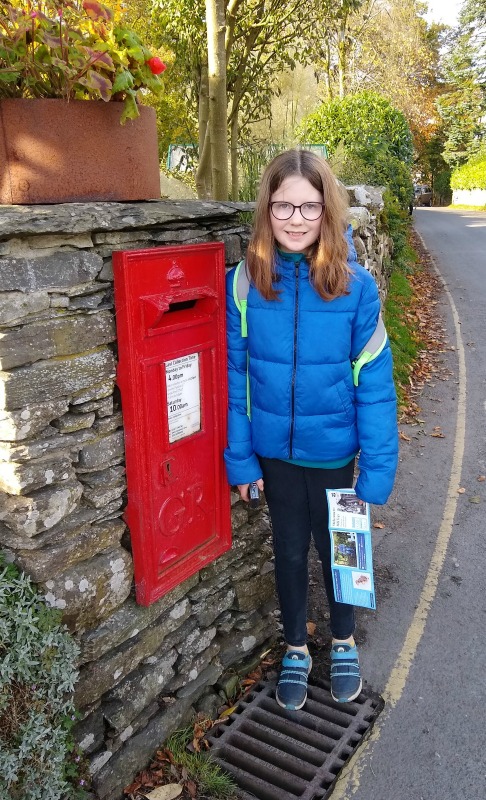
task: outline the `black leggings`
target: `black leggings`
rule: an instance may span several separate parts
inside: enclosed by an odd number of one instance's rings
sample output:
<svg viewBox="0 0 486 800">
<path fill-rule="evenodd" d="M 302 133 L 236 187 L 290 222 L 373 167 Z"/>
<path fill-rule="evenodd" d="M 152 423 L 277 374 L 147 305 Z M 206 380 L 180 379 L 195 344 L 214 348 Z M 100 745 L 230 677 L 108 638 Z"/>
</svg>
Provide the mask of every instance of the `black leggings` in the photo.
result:
<svg viewBox="0 0 486 800">
<path fill-rule="evenodd" d="M 297 466 L 280 460 L 260 457 L 264 482 L 264 490 L 272 522 L 276 581 L 286 642 L 291 645 L 302 646 L 306 644 L 307 636 L 308 554 L 312 535 L 321 561 L 330 614 L 330 626 L 332 637 L 345 640 L 355 632 L 354 606 L 336 602 L 334 598 L 331 570 L 331 556 L 326 490 L 352 487 L 354 467 L 354 459 L 344 467 L 336 469 L 326 469 Z"/>
</svg>

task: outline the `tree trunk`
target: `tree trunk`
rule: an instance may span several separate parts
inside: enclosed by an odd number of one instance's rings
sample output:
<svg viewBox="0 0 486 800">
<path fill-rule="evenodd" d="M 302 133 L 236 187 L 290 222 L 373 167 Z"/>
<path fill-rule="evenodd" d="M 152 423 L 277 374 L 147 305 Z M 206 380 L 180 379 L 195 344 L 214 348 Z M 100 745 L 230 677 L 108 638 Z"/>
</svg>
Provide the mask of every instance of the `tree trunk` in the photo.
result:
<svg viewBox="0 0 486 800">
<path fill-rule="evenodd" d="M 236 112 L 231 122 L 231 197 L 233 201 L 238 201 L 239 197 L 239 186 L 238 163 L 238 151 L 239 133 L 238 116 Z"/>
<path fill-rule="evenodd" d="M 243 69 L 240 68 L 232 92 L 232 105 L 228 120 L 230 130 L 231 144 L 231 197 L 233 201 L 238 201 L 239 195 L 238 158 L 239 130 L 239 107 L 242 95 L 243 73 Z"/>
<path fill-rule="evenodd" d="M 332 100 L 333 98 L 332 73 L 331 60 L 331 50 L 329 41 L 327 41 L 325 45 L 326 49 L 325 66 L 325 76 L 327 96 L 327 100 Z"/>
<path fill-rule="evenodd" d="M 224 0 L 206 0 L 206 13 L 208 48 L 209 113 L 209 130 L 211 153 L 212 187 L 213 198 L 219 200 L 228 200 L 228 162 L 227 117 L 226 66 L 225 43 L 225 5 Z"/>
<path fill-rule="evenodd" d="M 342 99 L 345 95 L 345 86 L 347 66 L 346 30 L 344 22 L 339 34 L 337 51 L 338 57 L 338 66 L 339 88 L 339 98 Z"/>
<path fill-rule="evenodd" d="M 208 126 L 199 157 L 199 161 L 195 179 L 198 196 L 199 199 L 209 199 L 213 196 L 211 182 L 211 143 L 209 130 Z"/>
<path fill-rule="evenodd" d="M 199 159 L 195 179 L 199 199 L 207 199 L 212 196 L 211 175 L 211 154 L 209 128 L 209 95 L 208 72 L 208 67 L 207 62 L 202 64 L 199 91 L 198 113 L 199 133 Z"/>
</svg>

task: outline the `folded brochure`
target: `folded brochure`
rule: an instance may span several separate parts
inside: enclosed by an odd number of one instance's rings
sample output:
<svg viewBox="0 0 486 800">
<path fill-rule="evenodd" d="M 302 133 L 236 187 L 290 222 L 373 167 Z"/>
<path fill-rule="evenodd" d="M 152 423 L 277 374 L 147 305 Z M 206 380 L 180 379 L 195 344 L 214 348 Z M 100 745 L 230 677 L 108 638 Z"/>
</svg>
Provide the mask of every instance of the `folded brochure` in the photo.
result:
<svg viewBox="0 0 486 800">
<path fill-rule="evenodd" d="M 329 510 L 329 529 L 331 540 L 331 567 L 335 600 L 339 602 L 376 609 L 373 570 L 369 504 L 359 499 L 353 489 L 326 490 Z"/>
</svg>

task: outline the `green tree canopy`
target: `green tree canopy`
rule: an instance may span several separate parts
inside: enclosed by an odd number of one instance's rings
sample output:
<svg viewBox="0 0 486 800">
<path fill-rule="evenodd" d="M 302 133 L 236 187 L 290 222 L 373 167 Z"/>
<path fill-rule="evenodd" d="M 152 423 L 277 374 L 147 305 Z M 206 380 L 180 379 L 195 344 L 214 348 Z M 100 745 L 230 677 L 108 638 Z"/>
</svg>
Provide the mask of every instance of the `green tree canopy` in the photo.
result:
<svg viewBox="0 0 486 800">
<path fill-rule="evenodd" d="M 480 149 L 482 141 L 486 138 L 486 0 L 465 0 L 459 16 L 459 25 L 453 36 L 443 64 L 446 85 L 444 93 L 437 100 L 438 111 L 443 121 L 445 135 L 444 158 L 449 165 L 457 167 L 464 163 L 476 152 Z"/>
<path fill-rule="evenodd" d="M 269 114 L 271 96 L 277 91 L 276 78 L 287 68 L 292 68 L 298 58 L 305 59 L 308 55 L 305 44 L 316 24 L 317 14 L 331 0 L 314 0 L 305 4 L 298 0 L 221 0 L 224 6 L 224 22 L 219 27 L 224 32 L 225 44 L 228 137 L 231 143 L 233 197 L 238 198 L 236 159 L 241 134 L 256 121 Z M 194 116 L 198 121 L 198 141 L 200 155 L 204 152 L 211 100 L 208 79 L 208 60 L 205 0 L 151 0 L 153 4 L 153 20 L 154 32 L 159 42 L 174 53 L 173 66 L 179 76 L 181 87 Z M 209 181 L 205 180 L 207 191 L 210 195 Z M 202 197 L 206 194 L 203 188 L 199 188 Z"/>
</svg>

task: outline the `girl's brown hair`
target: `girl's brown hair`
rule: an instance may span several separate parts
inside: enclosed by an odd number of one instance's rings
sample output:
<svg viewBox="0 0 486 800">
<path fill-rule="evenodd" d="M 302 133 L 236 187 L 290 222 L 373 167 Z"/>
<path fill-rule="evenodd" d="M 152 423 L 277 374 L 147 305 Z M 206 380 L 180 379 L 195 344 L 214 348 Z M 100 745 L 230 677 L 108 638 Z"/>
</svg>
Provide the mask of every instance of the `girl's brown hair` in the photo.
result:
<svg viewBox="0 0 486 800">
<path fill-rule="evenodd" d="M 351 271 L 347 264 L 348 245 L 345 236 L 346 222 L 347 196 L 324 159 L 309 151 L 293 149 L 280 154 L 272 160 L 263 173 L 256 205 L 254 226 L 246 260 L 249 273 L 255 286 L 265 299 L 276 299 L 279 292 L 272 287 L 275 276 L 275 242 L 270 221 L 270 199 L 287 177 L 298 175 L 308 180 L 323 196 L 324 206 L 319 237 L 308 256 L 312 284 L 323 299 L 328 300 L 346 294 L 349 277 Z"/>
</svg>

